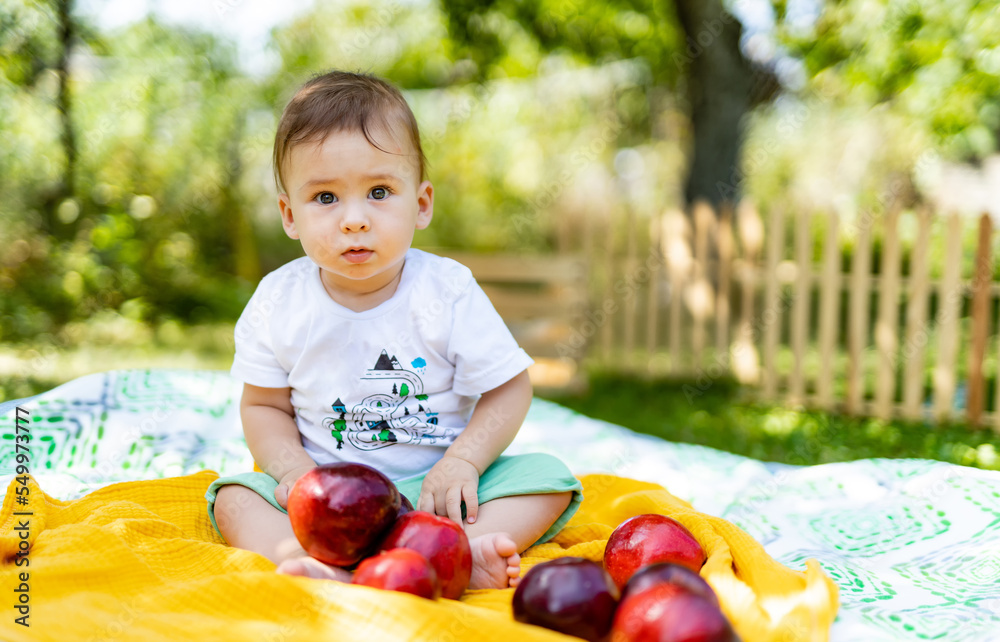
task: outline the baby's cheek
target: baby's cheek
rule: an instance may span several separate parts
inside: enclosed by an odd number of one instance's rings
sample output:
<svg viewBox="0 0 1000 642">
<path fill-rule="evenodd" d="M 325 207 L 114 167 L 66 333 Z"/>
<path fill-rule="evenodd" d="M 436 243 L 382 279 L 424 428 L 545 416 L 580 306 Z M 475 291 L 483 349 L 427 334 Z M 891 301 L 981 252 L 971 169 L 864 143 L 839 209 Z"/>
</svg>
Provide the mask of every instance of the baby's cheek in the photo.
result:
<svg viewBox="0 0 1000 642">
<path fill-rule="evenodd" d="M 312 245 L 313 245 L 311 254 L 315 260 L 322 262 L 335 258 L 337 254 L 334 249 L 334 244 L 332 240 L 320 237 L 320 238 L 313 240 Z"/>
</svg>

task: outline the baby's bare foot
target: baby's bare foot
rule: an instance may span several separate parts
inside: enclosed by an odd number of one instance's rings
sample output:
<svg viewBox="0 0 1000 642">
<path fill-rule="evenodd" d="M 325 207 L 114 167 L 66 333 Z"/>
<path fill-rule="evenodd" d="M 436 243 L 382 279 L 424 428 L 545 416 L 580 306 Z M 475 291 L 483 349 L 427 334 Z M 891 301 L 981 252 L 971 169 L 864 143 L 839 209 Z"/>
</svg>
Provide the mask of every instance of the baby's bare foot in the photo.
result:
<svg viewBox="0 0 1000 642">
<path fill-rule="evenodd" d="M 326 579 L 343 582 L 350 583 L 352 578 L 351 573 L 345 569 L 325 564 L 314 558 L 307 556 L 283 560 L 278 566 L 276 573 L 320 579 Z"/>
<path fill-rule="evenodd" d="M 501 588 L 514 587 L 519 583 L 520 559 L 516 545 L 508 533 L 501 532 L 483 535 L 470 540 L 473 563 L 469 589 Z"/>
</svg>

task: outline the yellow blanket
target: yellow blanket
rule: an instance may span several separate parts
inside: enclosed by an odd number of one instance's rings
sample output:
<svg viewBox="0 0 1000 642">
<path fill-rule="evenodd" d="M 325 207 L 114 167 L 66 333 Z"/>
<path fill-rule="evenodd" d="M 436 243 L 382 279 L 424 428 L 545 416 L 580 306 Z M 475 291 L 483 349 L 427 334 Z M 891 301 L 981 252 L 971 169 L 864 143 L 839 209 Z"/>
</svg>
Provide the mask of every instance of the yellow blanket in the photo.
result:
<svg viewBox="0 0 1000 642">
<path fill-rule="evenodd" d="M 294 640 L 362 640 L 366 642 L 409 640 L 567 640 L 576 639 L 512 621 L 510 606 L 513 590 L 468 591 L 460 602 L 445 600 L 433 602 L 400 593 L 275 574 L 273 564 L 259 555 L 225 546 L 209 524 L 203 494 L 217 473 L 204 471 L 189 476 L 111 485 L 69 503 L 48 497 L 30 477 L 26 486 L 12 481 L 0 513 L 0 605 L 0 639 L 12 641 L 195 640 L 258 640 L 290 642 Z M 686 526 L 704 547 L 709 558 L 701 573 L 718 592 L 722 606 L 744 642 L 827 640 L 838 605 L 836 586 L 811 559 L 803 573 L 778 564 L 746 533 L 724 520 L 699 513 L 657 485 L 612 476 L 594 475 L 582 478 L 586 499 L 572 521 L 554 540 L 526 551 L 523 571 L 546 559 L 572 555 L 599 561 L 612 528 L 632 515 L 656 512 L 672 516 Z"/>
</svg>

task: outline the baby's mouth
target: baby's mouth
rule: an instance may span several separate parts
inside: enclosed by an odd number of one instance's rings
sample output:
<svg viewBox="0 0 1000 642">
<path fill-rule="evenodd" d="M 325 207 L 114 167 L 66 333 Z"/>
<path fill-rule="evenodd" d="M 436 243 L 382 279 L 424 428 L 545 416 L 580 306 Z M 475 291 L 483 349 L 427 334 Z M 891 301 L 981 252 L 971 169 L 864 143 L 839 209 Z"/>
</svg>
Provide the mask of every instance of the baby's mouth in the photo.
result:
<svg viewBox="0 0 1000 642">
<path fill-rule="evenodd" d="M 374 253 L 370 250 L 365 248 L 352 248 L 345 251 L 343 254 L 346 260 L 352 263 L 360 263 L 366 261 Z"/>
</svg>

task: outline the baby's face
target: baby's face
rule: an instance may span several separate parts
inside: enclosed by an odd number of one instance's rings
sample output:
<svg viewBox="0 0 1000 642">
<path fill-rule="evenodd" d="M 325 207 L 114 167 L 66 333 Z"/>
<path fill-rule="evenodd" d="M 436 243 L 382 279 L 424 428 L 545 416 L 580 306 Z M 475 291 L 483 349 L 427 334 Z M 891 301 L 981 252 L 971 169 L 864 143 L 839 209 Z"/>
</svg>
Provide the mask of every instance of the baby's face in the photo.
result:
<svg viewBox="0 0 1000 642">
<path fill-rule="evenodd" d="M 307 255 L 320 267 L 324 284 L 331 293 L 364 294 L 376 291 L 392 282 L 400 271 L 416 230 L 426 228 L 432 218 L 433 190 L 429 181 L 420 182 L 413 156 L 392 140 L 379 140 L 379 144 L 394 153 L 383 152 L 371 145 L 361 132 L 333 132 L 321 143 L 305 143 L 290 149 L 284 173 L 286 193 L 279 196 L 284 228 L 289 237 L 300 240 Z"/>
</svg>

